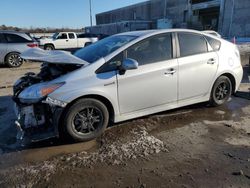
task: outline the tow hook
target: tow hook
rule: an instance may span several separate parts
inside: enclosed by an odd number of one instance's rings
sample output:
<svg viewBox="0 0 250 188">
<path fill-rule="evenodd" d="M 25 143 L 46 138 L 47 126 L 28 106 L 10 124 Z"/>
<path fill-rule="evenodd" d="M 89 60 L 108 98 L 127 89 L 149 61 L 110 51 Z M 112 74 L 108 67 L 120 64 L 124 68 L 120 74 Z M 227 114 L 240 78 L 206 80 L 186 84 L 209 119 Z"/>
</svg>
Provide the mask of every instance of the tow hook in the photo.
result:
<svg viewBox="0 0 250 188">
<path fill-rule="evenodd" d="M 24 132 L 22 128 L 21 127 L 20 123 L 17 121 L 15 121 L 16 126 L 17 128 L 17 132 L 16 139 L 19 140 L 23 140 L 24 138 Z"/>
</svg>

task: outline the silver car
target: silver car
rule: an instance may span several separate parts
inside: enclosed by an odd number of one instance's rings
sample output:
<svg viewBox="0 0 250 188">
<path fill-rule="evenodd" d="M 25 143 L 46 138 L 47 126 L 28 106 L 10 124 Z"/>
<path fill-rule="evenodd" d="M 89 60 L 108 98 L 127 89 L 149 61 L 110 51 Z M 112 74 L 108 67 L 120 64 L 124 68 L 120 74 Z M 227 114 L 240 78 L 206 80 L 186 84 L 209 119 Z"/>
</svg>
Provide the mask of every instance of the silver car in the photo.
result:
<svg viewBox="0 0 250 188">
<path fill-rule="evenodd" d="M 19 32 L 11 31 L 0 31 L 0 63 L 2 63 L 6 64 L 10 67 L 18 67 L 22 65 L 23 61 L 20 57 L 20 53 L 21 53 L 29 49 L 30 48 L 38 47 L 38 43 L 34 41 L 34 39 L 28 34 Z"/>
<path fill-rule="evenodd" d="M 44 62 L 41 71 L 38 75 L 30 73 L 16 82 L 14 89 L 14 99 L 16 103 L 16 110 L 18 118 L 16 123 L 21 133 L 21 138 L 27 136 L 34 141 L 53 136 L 62 136 L 71 138 L 77 141 L 86 141 L 100 136 L 109 124 L 115 123 L 184 106 L 202 102 L 209 101 L 211 105 L 216 106 L 224 104 L 232 94 L 236 92 L 240 84 L 243 74 L 239 52 L 235 45 L 224 40 L 205 33 L 192 30 L 176 29 L 160 30 L 140 31 L 124 33 L 109 37 L 76 52 L 74 56 L 62 51 L 56 51 L 30 50 L 22 55 L 23 59 L 28 59 L 38 62 Z"/>
</svg>

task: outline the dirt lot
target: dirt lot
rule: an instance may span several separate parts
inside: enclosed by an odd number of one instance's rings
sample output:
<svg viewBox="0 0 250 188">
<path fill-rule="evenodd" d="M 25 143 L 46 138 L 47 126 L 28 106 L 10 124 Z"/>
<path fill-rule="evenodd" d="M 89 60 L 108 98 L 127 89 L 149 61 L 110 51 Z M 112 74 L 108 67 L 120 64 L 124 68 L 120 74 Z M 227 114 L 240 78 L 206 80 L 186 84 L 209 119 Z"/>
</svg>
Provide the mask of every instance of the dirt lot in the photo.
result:
<svg viewBox="0 0 250 188">
<path fill-rule="evenodd" d="M 66 144 L 54 139 L 23 147 L 16 143 L 14 122 L 15 118 L 13 113 L 11 100 L 12 88 L 0 89 L 0 154 L 0 187 L 132 187 L 250 187 L 250 98 L 249 67 L 246 65 L 248 58 L 244 57 L 245 75 L 239 92 L 236 97 L 232 97 L 226 105 L 215 108 L 209 107 L 204 103 L 141 118 L 115 125 L 109 128 L 101 138 L 87 143 L 73 144 Z M 19 69 L 0 68 L 0 86 L 11 85 L 14 80 L 26 71 L 38 71 L 38 65 L 28 64 Z"/>
</svg>

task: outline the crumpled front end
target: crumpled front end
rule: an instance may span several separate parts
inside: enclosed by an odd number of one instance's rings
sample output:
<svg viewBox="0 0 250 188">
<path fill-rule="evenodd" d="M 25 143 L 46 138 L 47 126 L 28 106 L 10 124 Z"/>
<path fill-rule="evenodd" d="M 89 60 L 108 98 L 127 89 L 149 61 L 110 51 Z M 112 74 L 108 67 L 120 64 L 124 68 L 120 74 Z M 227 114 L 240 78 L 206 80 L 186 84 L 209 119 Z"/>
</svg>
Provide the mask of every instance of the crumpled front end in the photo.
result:
<svg viewBox="0 0 250 188">
<path fill-rule="evenodd" d="M 17 135 L 17 139 L 20 140 L 24 140 L 22 139 L 27 138 L 31 141 L 38 141 L 58 136 L 58 124 L 59 118 L 53 118 L 56 117 L 60 117 L 60 113 L 63 110 L 57 107 L 53 107 L 48 104 L 44 104 L 43 102 L 38 102 L 40 103 L 31 104 L 15 103 L 15 109 L 17 117 L 17 119 L 15 122 L 18 131 Z"/>
<path fill-rule="evenodd" d="M 23 141 L 26 137 L 28 141 L 38 141 L 58 136 L 58 125 L 59 119 L 63 110 L 67 104 L 50 98 L 46 93 L 40 97 L 36 97 L 36 95 L 39 95 L 39 88 L 43 93 L 47 91 L 51 92 L 51 89 L 56 89 L 63 84 L 54 84 L 47 87 L 45 82 L 38 75 L 31 73 L 27 73 L 24 77 L 20 78 L 15 84 L 13 88 L 13 100 L 15 103 L 14 107 L 17 118 L 15 122 L 18 131 L 17 138 L 18 139 Z M 24 95 L 30 95 L 35 97 L 31 99 L 25 99 Z M 46 75 L 46 78 L 50 77 Z"/>
</svg>

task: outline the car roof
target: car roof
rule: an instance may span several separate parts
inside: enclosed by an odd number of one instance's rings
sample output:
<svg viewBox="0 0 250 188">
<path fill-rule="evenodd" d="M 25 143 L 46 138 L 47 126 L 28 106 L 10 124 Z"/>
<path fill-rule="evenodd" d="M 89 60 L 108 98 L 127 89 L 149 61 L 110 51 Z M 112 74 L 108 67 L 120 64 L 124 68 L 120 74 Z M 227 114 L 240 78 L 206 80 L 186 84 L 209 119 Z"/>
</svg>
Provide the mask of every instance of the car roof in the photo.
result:
<svg viewBox="0 0 250 188">
<path fill-rule="evenodd" d="M 189 32 L 201 34 L 205 34 L 203 32 L 195 30 L 189 29 L 159 29 L 155 30 L 150 30 L 134 31 L 128 32 L 117 34 L 118 35 L 128 35 L 135 36 L 139 37 L 148 35 L 159 34 L 169 32 Z"/>
<path fill-rule="evenodd" d="M 10 30 L 0 30 L 0 33 L 4 33 L 17 34 L 27 34 L 24 32 L 22 32 Z"/>
</svg>

